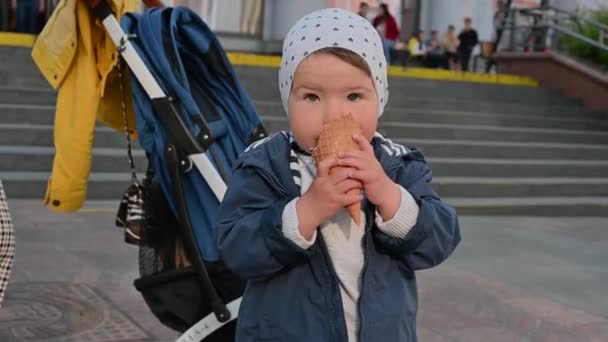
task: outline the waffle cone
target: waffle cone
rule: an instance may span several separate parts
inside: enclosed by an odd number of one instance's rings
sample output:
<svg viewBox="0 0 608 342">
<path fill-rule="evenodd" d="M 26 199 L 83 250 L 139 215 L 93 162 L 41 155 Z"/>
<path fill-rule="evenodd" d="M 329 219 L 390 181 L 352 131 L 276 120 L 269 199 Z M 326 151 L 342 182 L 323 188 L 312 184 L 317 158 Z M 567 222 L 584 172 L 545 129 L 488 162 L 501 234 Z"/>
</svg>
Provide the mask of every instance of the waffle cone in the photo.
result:
<svg viewBox="0 0 608 342">
<path fill-rule="evenodd" d="M 362 133 L 360 127 L 354 119 L 351 113 L 341 117 L 341 118 L 327 122 L 323 125 L 316 148 L 314 149 L 313 156 L 317 164 L 323 160 L 333 158 L 337 158 L 340 152 L 359 150 L 358 144 L 353 139 L 353 135 Z M 357 224 L 361 224 L 361 202 L 345 207 L 351 217 Z M 342 166 L 336 166 L 329 170 L 330 175 L 343 168 Z M 348 194 L 353 194 L 360 193 L 361 189 L 351 189 Z"/>
</svg>

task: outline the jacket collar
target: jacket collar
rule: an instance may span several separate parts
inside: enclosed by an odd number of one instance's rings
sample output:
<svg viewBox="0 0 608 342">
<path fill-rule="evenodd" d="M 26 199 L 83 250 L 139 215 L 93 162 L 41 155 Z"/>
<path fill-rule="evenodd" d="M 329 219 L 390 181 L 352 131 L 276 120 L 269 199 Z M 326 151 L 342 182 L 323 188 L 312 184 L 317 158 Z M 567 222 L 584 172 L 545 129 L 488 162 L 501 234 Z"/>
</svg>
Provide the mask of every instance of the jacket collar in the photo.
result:
<svg viewBox="0 0 608 342">
<path fill-rule="evenodd" d="M 245 150 L 239 159 L 235 162 L 235 168 L 244 167 L 254 167 L 269 176 L 273 177 L 277 184 L 282 184 L 287 192 L 294 195 L 294 197 L 299 195 L 299 188 L 293 180 L 292 168 L 290 166 L 290 158 L 293 154 L 292 140 L 290 134 L 285 131 L 280 131 L 268 137 L 253 144 Z M 394 178 L 395 170 L 402 165 L 404 159 L 413 159 L 424 160 L 422 153 L 415 149 L 411 149 L 395 143 L 388 139 L 377 133 L 372 140 L 372 144 L 376 157 L 389 177 Z"/>
</svg>

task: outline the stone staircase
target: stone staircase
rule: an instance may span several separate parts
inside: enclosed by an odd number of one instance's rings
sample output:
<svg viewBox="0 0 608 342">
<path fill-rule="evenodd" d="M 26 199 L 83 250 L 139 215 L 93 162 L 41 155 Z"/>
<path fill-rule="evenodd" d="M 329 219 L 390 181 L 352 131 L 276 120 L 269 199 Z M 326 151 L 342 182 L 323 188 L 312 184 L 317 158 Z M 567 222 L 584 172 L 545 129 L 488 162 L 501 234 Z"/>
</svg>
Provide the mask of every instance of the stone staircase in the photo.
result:
<svg viewBox="0 0 608 342">
<path fill-rule="evenodd" d="M 444 81 L 390 78 L 391 98 L 378 130 L 398 143 L 423 149 L 434 175 L 433 184 L 440 195 L 456 207 L 460 214 L 499 215 L 586 216 L 608 216 L 608 119 L 607 114 L 587 111 L 576 102 L 546 89 Z M 52 129 L 55 95 L 39 74 L 30 59 L 28 49 L 0 47 L 0 77 L 3 81 L 0 85 L 0 177 L 4 182 L 9 197 L 24 198 L 42 198 L 51 167 L 54 150 Z M 88 194 L 90 199 L 118 199 L 129 180 L 125 138 L 105 127 L 98 127 L 95 134 L 93 165 Z M 276 68 L 237 67 L 237 73 L 251 96 L 269 132 L 287 128 L 287 120 L 280 103 Z M 138 149 L 134 152 L 138 169 L 142 170 L 146 164 L 143 152 Z"/>
</svg>

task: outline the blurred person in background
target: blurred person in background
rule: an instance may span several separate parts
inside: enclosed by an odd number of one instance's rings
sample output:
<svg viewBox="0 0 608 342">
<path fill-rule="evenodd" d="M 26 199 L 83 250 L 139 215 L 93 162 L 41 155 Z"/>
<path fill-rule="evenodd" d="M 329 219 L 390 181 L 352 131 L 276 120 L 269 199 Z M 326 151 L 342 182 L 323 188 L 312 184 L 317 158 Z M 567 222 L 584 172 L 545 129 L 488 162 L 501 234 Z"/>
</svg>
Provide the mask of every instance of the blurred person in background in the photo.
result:
<svg viewBox="0 0 608 342">
<path fill-rule="evenodd" d="M 11 8 L 11 0 L 0 0 L 0 31 L 8 31 L 9 29 L 10 20 Z"/>
<path fill-rule="evenodd" d="M 455 28 L 453 25 L 449 25 L 446 33 L 443 39 L 443 46 L 445 50 L 445 55 L 447 59 L 449 65 L 449 69 L 454 70 L 458 69 L 458 51 L 459 41 L 457 35 L 456 37 Z"/>
<path fill-rule="evenodd" d="M 417 31 L 417 33 L 411 37 L 408 43 L 408 47 L 410 59 L 422 65 L 425 53 L 424 38 L 424 31 Z"/>
<path fill-rule="evenodd" d="M 426 52 L 424 62 L 424 66 L 431 68 L 441 68 L 448 69 L 448 63 L 442 43 L 439 40 L 437 31 L 431 31 L 430 38 L 426 45 Z"/>
<path fill-rule="evenodd" d="M 464 19 L 464 27 L 458 37 L 459 42 L 458 52 L 461 65 L 463 71 L 469 71 L 469 63 L 472 52 L 474 48 L 479 42 L 477 31 L 472 27 L 472 19 L 468 17 Z"/>
<path fill-rule="evenodd" d="M 37 0 L 12 0 L 15 7 L 16 5 L 16 14 L 17 18 L 16 27 L 17 32 L 24 33 L 35 33 L 38 28 L 38 10 L 39 4 Z"/>
<path fill-rule="evenodd" d="M 382 39 L 384 52 L 387 61 L 387 65 L 391 65 L 391 53 L 394 46 L 399 36 L 400 32 L 396 21 L 394 17 L 390 12 L 388 8 L 388 5 L 383 3 L 379 8 L 379 13 L 374 19 L 372 23 L 373 25 L 379 33 Z"/>
<path fill-rule="evenodd" d="M 361 2 L 359 6 L 359 10 L 358 10 L 357 14 L 366 19 L 369 19 L 367 18 L 369 11 L 369 6 L 367 2 Z"/>
</svg>

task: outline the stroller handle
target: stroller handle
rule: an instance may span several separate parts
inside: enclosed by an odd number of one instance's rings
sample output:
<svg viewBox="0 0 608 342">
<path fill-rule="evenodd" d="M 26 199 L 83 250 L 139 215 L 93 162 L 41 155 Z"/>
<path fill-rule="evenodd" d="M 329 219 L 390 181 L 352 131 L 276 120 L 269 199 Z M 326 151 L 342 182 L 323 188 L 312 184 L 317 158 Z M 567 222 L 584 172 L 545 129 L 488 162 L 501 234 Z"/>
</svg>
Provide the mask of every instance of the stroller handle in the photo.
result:
<svg viewBox="0 0 608 342">
<path fill-rule="evenodd" d="M 103 24 L 109 36 L 119 50 L 120 53 L 126 61 L 136 78 L 145 90 L 151 99 L 167 97 L 155 79 L 137 53 L 115 17 L 110 6 L 106 0 L 88 0 L 86 1 L 97 2 L 96 6 L 92 8 L 92 12 Z"/>
</svg>

